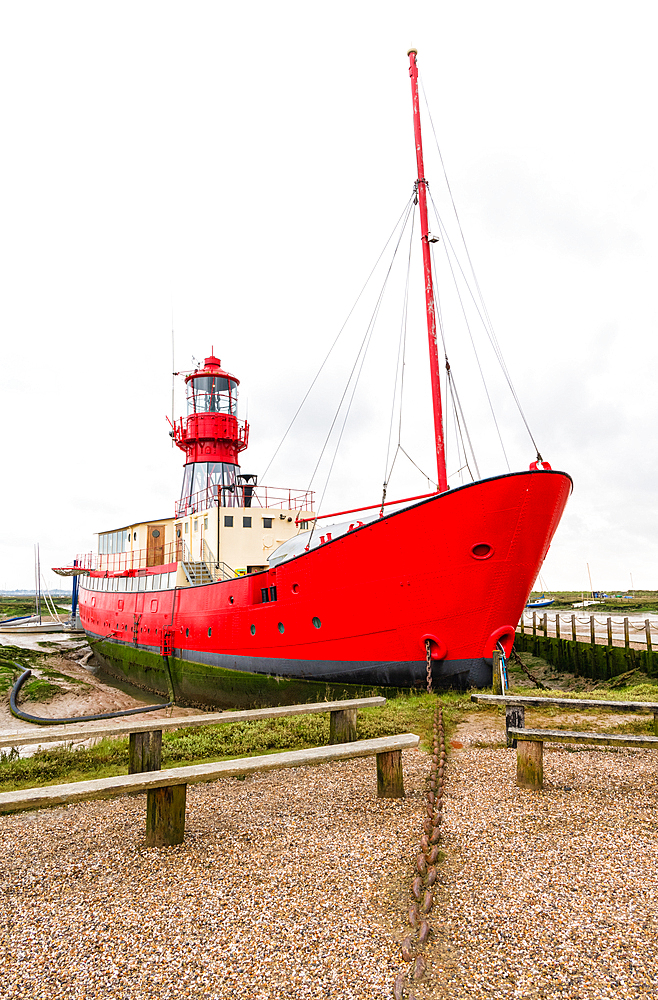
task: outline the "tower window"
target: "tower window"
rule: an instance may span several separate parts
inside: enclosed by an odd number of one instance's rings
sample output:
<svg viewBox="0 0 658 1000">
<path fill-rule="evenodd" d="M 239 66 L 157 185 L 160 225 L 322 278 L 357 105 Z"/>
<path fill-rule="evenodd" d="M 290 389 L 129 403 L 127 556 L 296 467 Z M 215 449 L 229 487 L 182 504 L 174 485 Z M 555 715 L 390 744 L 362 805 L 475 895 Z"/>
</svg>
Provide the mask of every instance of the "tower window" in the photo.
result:
<svg viewBox="0 0 658 1000">
<path fill-rule="evenodd" d="M 232 515 L 225 515 L 224 518 L 224 526 L 227 527 L 233 527 L 233 520 L 234 520 Z"/>
<path fill-rule="evenodd" d="M 252 517 L 250 516 L 243 516 L 243 528 L 251 528 L 252 526 Z"/>
</svg>

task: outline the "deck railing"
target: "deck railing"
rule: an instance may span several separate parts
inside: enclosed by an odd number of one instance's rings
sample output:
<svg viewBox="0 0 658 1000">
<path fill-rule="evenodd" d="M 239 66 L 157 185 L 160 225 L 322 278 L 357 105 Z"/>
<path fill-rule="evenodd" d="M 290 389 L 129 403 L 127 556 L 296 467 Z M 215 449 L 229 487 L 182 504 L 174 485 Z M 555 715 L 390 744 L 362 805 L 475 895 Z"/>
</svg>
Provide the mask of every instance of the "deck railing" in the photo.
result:
<svg viewBox="0 0 658 1000">
<path fill-rule="evenodd" d="M 309 511 L 313 510 L 314 491 L 280 488 L 240 483 L 232 487 L 209 486 L 176 502 L 175 511 L 176 518 L 217 506 L 228 507 L 254 507 L 298 511 Z"/>
</svg>

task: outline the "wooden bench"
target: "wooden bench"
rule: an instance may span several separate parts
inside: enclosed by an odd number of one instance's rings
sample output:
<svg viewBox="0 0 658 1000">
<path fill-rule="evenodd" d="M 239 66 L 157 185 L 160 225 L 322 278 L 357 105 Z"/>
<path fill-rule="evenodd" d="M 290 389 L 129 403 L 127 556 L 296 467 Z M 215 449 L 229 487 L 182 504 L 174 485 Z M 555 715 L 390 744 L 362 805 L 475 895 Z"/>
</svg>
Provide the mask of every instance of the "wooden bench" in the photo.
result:
<svg viewBox="0 0 658 1000">
<path fill-rule="evenodd" d="M 628 702 L 608 700 L 602 700 L 531 696 L 472 694 L 470 699 L 474 702 L 504 705 L 506 710 L 507 745 L 516 747 L 516 740 L 510 731 L 513 727 L 525 728 L 525 706 L 540 707 L 550 705 L 581 710 L 594 708 L 627 712 L 652 711 L 654 720 L 654 734 L 658 738 L 658 703 L 644 702 Z"/>
<path fill-rule="evenodd" d="M 658 737 L 617 734 L 606 734 L 587 732 L 576 732 L 557 730 L 531 730 L 520 727 L 511 727 L 508 732 L 517 742 L 517 786 L 538 790 L 543 788 L 543 742 L 553 742 L 571 744 L 589 744 L 601 746 L 643 748 L 658 748 Z"/>
<path fill-rule="evenodd" d="M 188 784 L 212 781 L 225 777 L 250 774 L 260 771 L 303 766 L 377 755 L 377 796 L 391 798 L 404 796 L 401 750 L 418 747 L 419 737 L 412 733 L 281 753 L 132 774 L 0 793 L 0 813 L 9 813 L 147 791 L 146 842 L 150 847 L 180 844 L 184 837 L 186 790 Z"/>
<path fill-rule="evenodd" d="M 296 715 L 330 712 L 330 744 L 353 742 L 356 738 L 357 712 L 359 708 L 382 706 L 387 702 L 385 697 L 366 698 L 227 712 L 203 713 L 192 716 L 182 716 L 165 719 L 132 720 L 113 724 L 107 723 L 82 726 L 75 723 L 30 731 L 17 730 L 0 733 L 0 749 L 23 746 L 38 745 L 126 735 L 130 735 L 129 760 L 129 773 L 157 770 L 161 767 L 162 732 L 182 728 L 272 719 Z"/>
</svg>

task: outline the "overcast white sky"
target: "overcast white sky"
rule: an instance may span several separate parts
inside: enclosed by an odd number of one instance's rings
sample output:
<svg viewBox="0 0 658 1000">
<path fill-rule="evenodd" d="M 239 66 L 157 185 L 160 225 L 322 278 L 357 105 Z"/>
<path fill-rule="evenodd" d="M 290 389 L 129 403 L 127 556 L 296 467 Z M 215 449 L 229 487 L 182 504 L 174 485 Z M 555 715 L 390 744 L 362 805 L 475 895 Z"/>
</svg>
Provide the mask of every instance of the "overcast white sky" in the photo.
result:
<svg viewBox="0 0 658 1000">
<path fill-rule="evenodd" d="M 94 544 L 93 532 L 170 514 L 182 480 L 182 453 L 171 448 L 165 416 L 170 410 L 172 308 L 178 369 L 214 350 L 241 381 L 241 415 L 248 409 L 252 442 L 241 465 L 261 474 L 410 195 L 415 169 L 406 49 L 414 47 L 467 242 L 496 332 L 543 457 L 572 475 L 576 487 L 542 573 L 549 588 L 587 587 L 587 562 L 598 587 L 658 587 L 655 502 L 657 210 L 655 7 L 649 3 L 555 2 L 549 5 L 503 1 L 302 3 L 28 2 L 0 6 L 0 260 L 1 398 L 3 435 L 0 588 L 31 587 L 33 542 L 39 541 L 45 566 L 65 563 Z M 378 501 L 381 488 L 405 275 L 398 266 L 385 299 L 323 507 L 325 512 Z M 343 335 L 333 360 L 266 478 L 270 485 L 306 487 L 378 288 L 374 286 Z M 431 474 L 431 433 L 421 275 L 416 254 L 411 275 L 407 389 L 401 441 L 415 462 Z M 491 428 L 453 292 L 441 285 L 449 351 L 483 475 L 508 470 Z M 493 369 L 491 388 L 512 469 L 526 468 L 535 455 Z M 446 222 L 451 216 L 426 115 L 427 176 Z M 426 491 L 426 479 L 400 459 L 388 497 Z M 486 371 L 493 359 L 481 345 Z"/>
</svg>

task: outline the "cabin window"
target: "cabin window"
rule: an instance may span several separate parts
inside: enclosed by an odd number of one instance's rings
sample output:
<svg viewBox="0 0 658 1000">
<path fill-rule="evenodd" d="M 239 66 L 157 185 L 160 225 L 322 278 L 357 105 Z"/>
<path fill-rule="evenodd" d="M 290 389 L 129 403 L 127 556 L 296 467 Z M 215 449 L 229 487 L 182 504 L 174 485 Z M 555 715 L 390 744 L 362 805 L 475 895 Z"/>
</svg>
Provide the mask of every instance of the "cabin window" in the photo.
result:
<svg viewBox="0 0 658 1000">
<path fill-rule="evenodd" d="M 270 594 L 270 601 L 275 602 L 277 601 L 277 590 L 276 586 L 273 586 L 269 588 Z"/>
<path fill-rule="evenodd" d="M 233 527 L 233 515 L 225 515 L 224 518 L 224 526 L 227 527 Z"/>
<path fill-rule="evenodd" d="M 189 522 L 185 522 L 185 533 L 189 533 Z"/>
<path fill-rule="evenodd" d="M 252 517 L 250 516 L 243 516 L 243 528 L 251 528 L 252 526 Z"/>
<path fill-rule="evenodd" d="M 263 528 L 270 529 L 272 528 L 273 520 L 271 517 L 264 517 L 263 520 Z"/>
<path fill-rule="evenodd" d="M 270 598 L 269 597 L 269 588 L 265 587 L 267 588 L 261 588 L 261 599 L 262 603 L 268 603 Z"/>
<path fill-rule="evenodd" d="M 208 530 L 208 517 L 205 517 L 204 520 L 204 529 Z"/>
<path fill-rule="evenodd" d="M 198 525 L 199 523 L 197 518 L 194 522 L 194 531 L 198 531 Z"/>
</svg>

